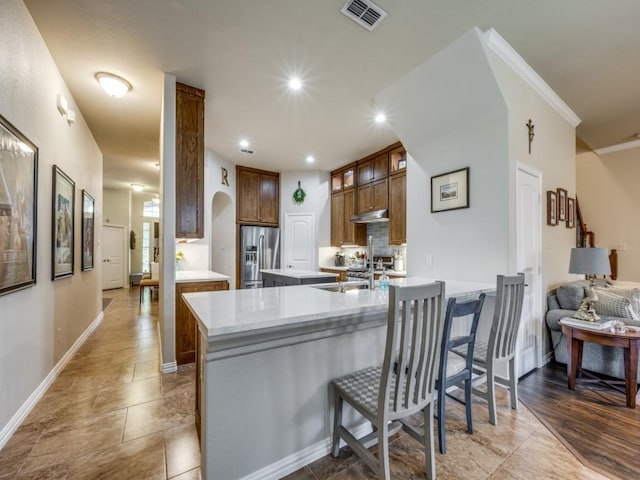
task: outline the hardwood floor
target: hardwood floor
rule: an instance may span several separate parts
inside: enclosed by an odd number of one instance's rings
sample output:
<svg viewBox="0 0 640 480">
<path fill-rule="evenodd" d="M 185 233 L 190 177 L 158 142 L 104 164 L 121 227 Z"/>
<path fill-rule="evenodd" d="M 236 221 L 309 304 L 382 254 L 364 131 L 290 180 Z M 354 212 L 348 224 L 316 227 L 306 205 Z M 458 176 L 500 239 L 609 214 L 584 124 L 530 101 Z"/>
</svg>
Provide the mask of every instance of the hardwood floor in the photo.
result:
<svg viewBox="0 0 640 480">
<path fill-rule="evenodd" d="M 194 426 L 194 403 L 195 377 L 193 368 L 183 369 L 176 373 L 161 375 L 157 330 L 157 302 L 145 298 L 141 308 L 138 303 L 138 289 L 121 289 L 107 292 L 114 300 L 107 308 L 103 322 L 82 346 L 0 453 L 0 479 L 59 480 L 84 479 L 184 480 L 200 478 L 200 454 Z M 562 479 L 599 480 L 607 478 L 586 467 L 523 406 L 516 410 L 509 409 L 505 392 L 501 391 L 498 401 L 498 426 L 489 425 L 486 403 L 475 398 L 473 407 L 474 435 L 466 433 L 464 406 L 447 402 L 447 455 L 435 454 L 438 479 L 457 480 L 491 479 L 496 480 Z M 344 480 L 377 478 L 356 456 L 344 447 L 338 459 L 326 456 L 289 475 L 287 480 Z M 393 479 L 425 479 L 424 455 L 421 445 L 404 433 L 391 438 L 391 466 Z M 559 402 L 563 409 L 581 408 L 574 405 L 565 405 L 560 391 L 540 389 L 540 397 Z M 625 409 L 603 404 L 602 417 L 611 418 L 610 409 L 616 414 L 626 415 Z M 627 454 L 626 446 L 616 443 Z M 587 432 L 593 436 L 598 427 Z"/>
<path fill-rule="evenodd" d="M 567 388 L 566 366 L 557 364 L 551 364 L 526 377 L 519 383 L 519 395 L 522 402 L 550 429 L 586 464 L 612 478 L 623 479 L 640 478 L 640 409 L 630 409 L 625 407 L 625 395 L 603 385 L 578 381 L 576 390 L 572 391 Z"/>
</svg>

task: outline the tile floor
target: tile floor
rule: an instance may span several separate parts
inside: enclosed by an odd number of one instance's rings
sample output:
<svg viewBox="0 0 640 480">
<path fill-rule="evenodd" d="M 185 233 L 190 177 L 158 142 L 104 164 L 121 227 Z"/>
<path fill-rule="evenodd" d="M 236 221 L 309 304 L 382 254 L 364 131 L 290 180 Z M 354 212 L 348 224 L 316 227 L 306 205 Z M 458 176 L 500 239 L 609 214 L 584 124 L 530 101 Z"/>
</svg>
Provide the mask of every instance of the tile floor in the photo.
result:
<svg viewBox="0 0 640 480">
<path fill-rule="evenodd" d="M 137 289 L 109 291 L 114 300 L 107 308 L 103 322 L 79 350 L 8 443 L 0 452 L 0 479 L 159 479 L 196 480 L 200 478 L 199 448 L 194 427 L 194 370 L 188 367 L 172 374 L 160 375 L 157 327 L 157 301 L 144 300 L 143 307 L 139 307 Z M 451 401 L 447 405 L 447 455 L 436 454 L 437 477 L 443 479 L 602 479 L 606 478 L 586 468 L 523 406 L 514 411 L 506 407 L 507 401 L 503 396 L 499 402 L 498 427 L 490 426 L 485 404 L 478 400 L 474 405 L 474 435 L 465 432 L 463 407 Z M 286 480 L 373 479 L 377 477 L 345 447 L 339 459 L 327 456 L 288 476 Z M 393 479 L 424 479 L 424 457 L 420 445 L 407 435 L 400 433 L 392 438 L 390 453 Z"/>
</svg>

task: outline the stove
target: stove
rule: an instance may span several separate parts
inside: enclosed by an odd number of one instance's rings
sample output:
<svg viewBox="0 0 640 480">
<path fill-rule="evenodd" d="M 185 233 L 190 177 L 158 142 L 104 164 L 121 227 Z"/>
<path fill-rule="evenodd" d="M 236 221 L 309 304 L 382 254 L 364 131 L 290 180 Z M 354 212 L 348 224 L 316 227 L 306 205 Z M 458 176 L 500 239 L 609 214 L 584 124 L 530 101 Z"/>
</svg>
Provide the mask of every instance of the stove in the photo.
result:
<svg viewBox="0 0 640 480">
<path fill-rule="evenodd" d="M 347 280 L 352 281 L 367 279 L 369 278 L 369 264 L 367 260 L 366 267 L 348 267 L 346 272 Z M 374 259 L 374 265 L 375 273 L 382 273 L 383 268 L 386 268 L 388 270 L 392 269 L 393 265 L 393 257 L 389 256 L 375 256 Z"/>
</svg>

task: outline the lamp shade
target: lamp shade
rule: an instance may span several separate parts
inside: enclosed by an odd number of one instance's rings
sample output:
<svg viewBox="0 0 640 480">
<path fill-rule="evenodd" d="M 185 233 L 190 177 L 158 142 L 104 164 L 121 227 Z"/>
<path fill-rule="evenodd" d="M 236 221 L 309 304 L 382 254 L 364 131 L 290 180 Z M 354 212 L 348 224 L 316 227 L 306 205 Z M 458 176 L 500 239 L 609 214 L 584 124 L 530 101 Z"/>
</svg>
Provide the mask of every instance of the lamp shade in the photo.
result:
<svg viewBox="0 0 640 480">
<path fill-rule="evenodd" d="M 570 258 L 569 273 L 591 275 L 609 275 L 611 272 L 607 248 L 593 248 L 572 248 Z"/>
</svg>

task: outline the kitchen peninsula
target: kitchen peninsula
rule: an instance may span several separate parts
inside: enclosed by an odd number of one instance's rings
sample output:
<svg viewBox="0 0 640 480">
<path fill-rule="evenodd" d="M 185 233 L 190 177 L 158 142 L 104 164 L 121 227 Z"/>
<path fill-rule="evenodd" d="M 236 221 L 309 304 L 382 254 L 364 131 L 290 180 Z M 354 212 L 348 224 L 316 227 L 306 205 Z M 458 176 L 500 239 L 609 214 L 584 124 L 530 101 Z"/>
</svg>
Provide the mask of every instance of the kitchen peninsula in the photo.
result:
<svg viewBox="0 0 640 480">
<path fill-rule="evenodd" d="M 353 289 L 341 294 L 308 285 L 184 294 L 185 300 L 198 322 L 198 375 L 201 381 L 200 396 L 202 474 L 205 479 L 223 480 L 280 478 L 329 453 L 332 416 L 328 383 L 330 379 L 381 362 L 384 350 L 388 297 L 386 291 Z M 480 293 L 494 291 L 494 284 L 448 281 L 445 288 L 448 297 L 477 297 Z M 409 278 L 392 280 L 390 284 L 413 285 L 433 282 L 428 279 Z"/>
</svg>

